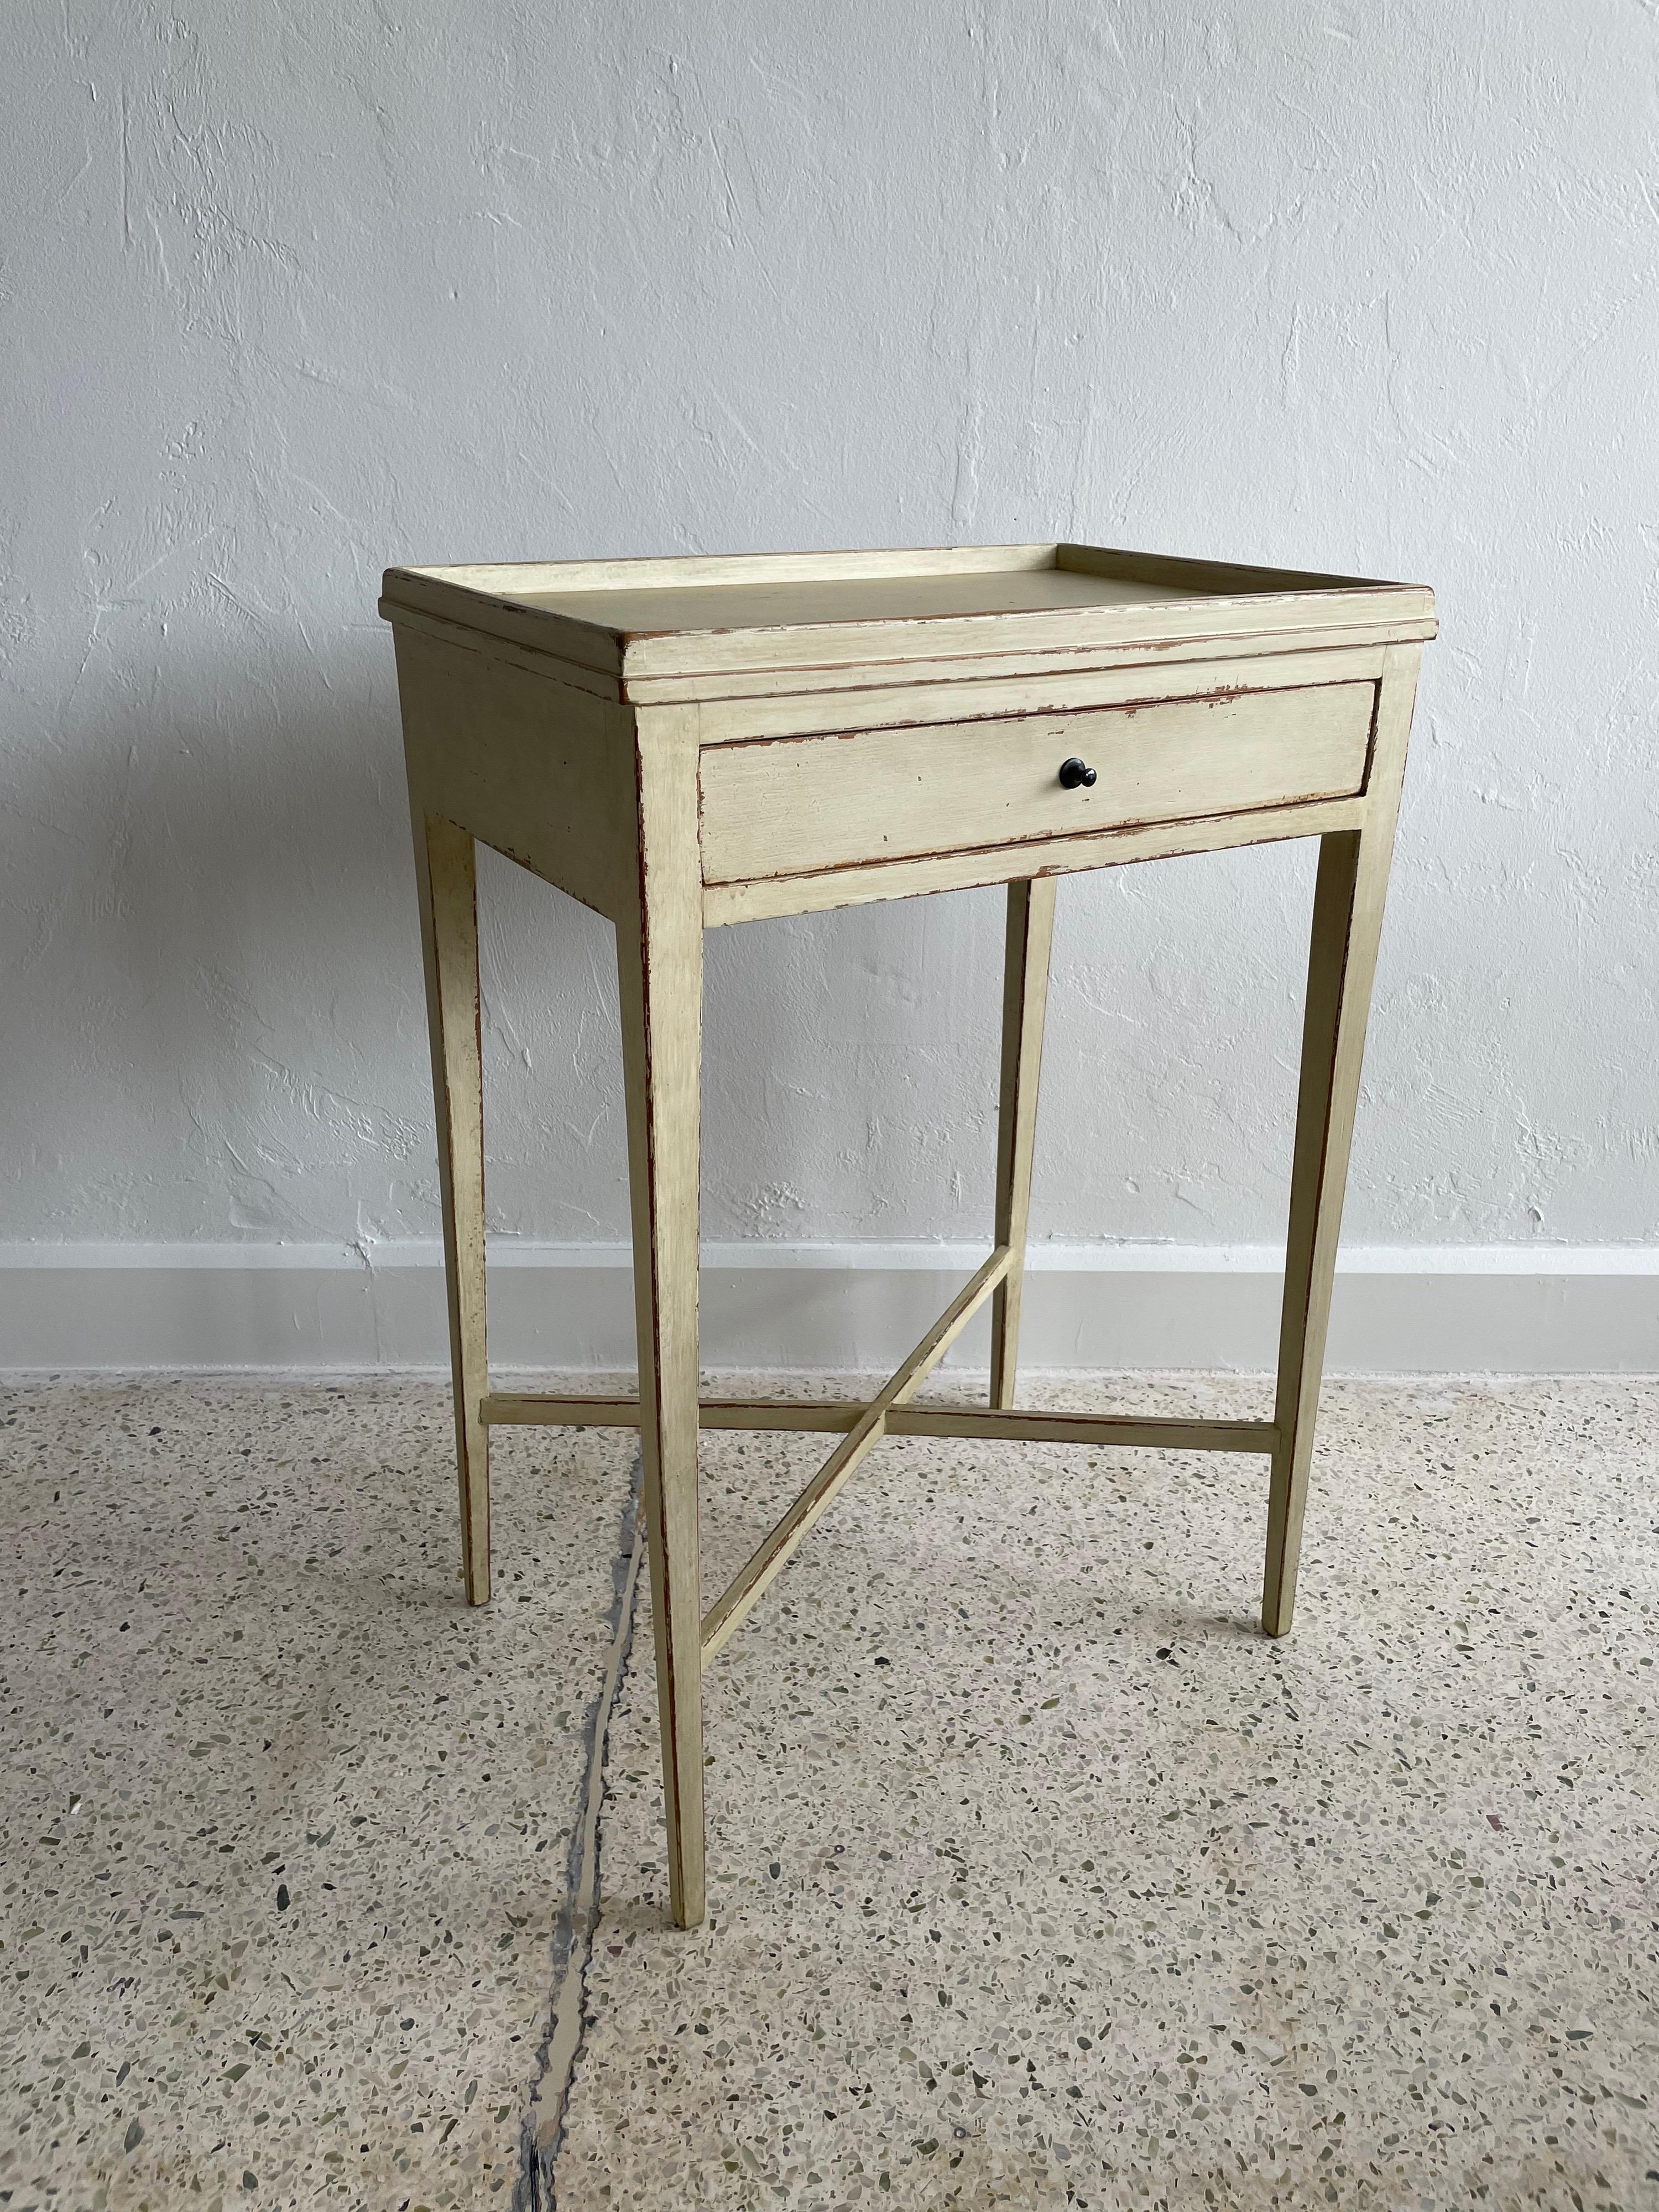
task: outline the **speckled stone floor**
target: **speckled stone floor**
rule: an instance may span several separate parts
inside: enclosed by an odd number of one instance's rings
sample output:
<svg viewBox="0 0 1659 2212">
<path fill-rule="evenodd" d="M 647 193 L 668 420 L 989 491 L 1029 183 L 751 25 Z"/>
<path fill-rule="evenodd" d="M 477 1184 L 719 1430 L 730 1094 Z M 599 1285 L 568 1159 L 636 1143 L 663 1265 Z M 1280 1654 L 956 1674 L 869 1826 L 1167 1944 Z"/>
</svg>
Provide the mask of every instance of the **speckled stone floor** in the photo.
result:
<svg viewBox="0 0 1659 2212">
<path fill-rule="evenodd" d="M 666 1929 L 647 1598 L 628 1653 L 630 1440 L 544 1431 L 496 1433 L 496 1605 L 470 1615 L 457 1602 L 446 1401 L 432 1387 L 380 1382 L 343 1388 L 189 1384 L 14 1389 L 0 1413 L 10 1603 L 0 1620 L 6 1759 L 0 1790 L 0 2206 L 314 2206 L 892 2207 L 1659 2207 L 1659 1802 L 1653 1631 L 1659 1604 L 1659 1383 L 1329 1387 L 1294 1637 L 1274 1646 L 1254 1633 L 1264 1469 L 1253 1459 L 902 1441 L 882 1446 L 712 1670 L 708 1690 L 710 1918 L 691 1936 Z M 711 1437 L 704 1494 L 708 1583 L 717 1588 L 821 1453 L 821 1438 Z M 595 1924 L 576 1911 L 592 1728 L 605 1749 Z M 1152 1382 L 1134 1402 L 1260 1412 L 1259 1384 Z"/>
</svg>

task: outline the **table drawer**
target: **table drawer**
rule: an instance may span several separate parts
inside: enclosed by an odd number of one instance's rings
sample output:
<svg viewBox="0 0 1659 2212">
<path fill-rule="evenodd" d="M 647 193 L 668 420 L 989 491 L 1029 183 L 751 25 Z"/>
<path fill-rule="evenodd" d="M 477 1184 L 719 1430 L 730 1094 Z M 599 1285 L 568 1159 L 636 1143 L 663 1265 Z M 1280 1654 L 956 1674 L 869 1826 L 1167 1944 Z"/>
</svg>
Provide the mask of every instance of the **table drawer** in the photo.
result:
<svg viewBox="0 0 1659 2212">
<path fill-rule="evenodd" d="M 1376 689 L 1370 681 L 788 738 L 734 741 L 703 747 L 700 764 L 703 875 L 708 883 L 735 883 L 938 853 L 980 848 L 1358 793 L 1364 787 Z M 1066 788 L 1058 779 L 1062 763 L 1075 757 L 1097 771 L 1093 786 Z"/>
</svg>

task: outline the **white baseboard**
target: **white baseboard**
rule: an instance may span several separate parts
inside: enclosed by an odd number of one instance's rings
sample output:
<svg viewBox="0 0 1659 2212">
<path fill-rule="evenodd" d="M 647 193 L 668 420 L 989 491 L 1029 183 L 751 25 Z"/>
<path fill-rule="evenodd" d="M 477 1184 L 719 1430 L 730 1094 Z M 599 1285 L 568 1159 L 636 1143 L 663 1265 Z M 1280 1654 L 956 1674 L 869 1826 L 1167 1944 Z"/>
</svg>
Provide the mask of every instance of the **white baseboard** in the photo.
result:
<svg viewBox="0 0 1659 2212">
<path fill-rule="evenodd" d="M 447 1359 L 441 1248 L 423 1242 L 370 1245 L 0 1243 L 0 1370 L 438 1370 Z M 1327 1365 L 1331 1373 L 1659 1373 L 1659 1248 L 1453 1248 L 1349 1250 L 1340 1265 Z M 1279 1293 L 1280 1256 L 1268 1247 L 1038 1246 L 1030 1254 L 1021 1365 L 1036 1370 L 1267 1370 L 1273 1366 Z M 946 1244 L 744 1244 L 706 1246 L 701 1293 L 704 1365 L 776 1371 L 880 1371 L 894 1365 L 983 1258 L 986 1247 Z M 613 1370 L 633 1365 L 632 1280 L 625 1247 L 492 1242 L 491 1360 L 499 1369 Z M 988 1319 L 981 1315 L 954 1350 L 950 1364 L 981 1370 L 988 1363 Z"/>
</svg>

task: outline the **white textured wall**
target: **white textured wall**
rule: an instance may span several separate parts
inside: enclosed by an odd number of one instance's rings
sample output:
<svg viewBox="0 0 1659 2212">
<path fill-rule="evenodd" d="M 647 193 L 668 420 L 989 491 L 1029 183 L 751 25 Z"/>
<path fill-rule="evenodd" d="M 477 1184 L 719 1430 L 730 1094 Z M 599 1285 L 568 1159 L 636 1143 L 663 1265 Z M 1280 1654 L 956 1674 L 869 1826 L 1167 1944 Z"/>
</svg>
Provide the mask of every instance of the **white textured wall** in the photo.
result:
<svg viewBox="0 0 1659 2212">
<path fill-rule="evenodd" d="M 1659 1229 L 1656 1101 L 1656 317 L 1659 23 L 1650 0 L 1292 1 L 846 0 L 813 9 L 745 0 L 507 3 L 11 0 L 0 20 L 0 1237 L 329 1239 L 430 1235 L 435 1184 L 390 645 L 372 610 L 385 562 L 1067 537 L 1431 581 L 1443 612 L 1419 710 L 1346 1228 L 1371 1244 L 1650 1240 Z M 721 933 L 710 945 L 706 1228 L 717 1237 L 974 1237 L 988 1216 L 1000 909 L 975 895 Z M 1310 854 L 1174 862 L 1064 886 L 1036 1208 L 1039 1234 L 1203 1243 L 1280 1234 Z M 554 1237 L 617 1237 L 625 1223 L 609 933 L 499 862 L 485 869 L 495 1225 Z"/>
</svg>

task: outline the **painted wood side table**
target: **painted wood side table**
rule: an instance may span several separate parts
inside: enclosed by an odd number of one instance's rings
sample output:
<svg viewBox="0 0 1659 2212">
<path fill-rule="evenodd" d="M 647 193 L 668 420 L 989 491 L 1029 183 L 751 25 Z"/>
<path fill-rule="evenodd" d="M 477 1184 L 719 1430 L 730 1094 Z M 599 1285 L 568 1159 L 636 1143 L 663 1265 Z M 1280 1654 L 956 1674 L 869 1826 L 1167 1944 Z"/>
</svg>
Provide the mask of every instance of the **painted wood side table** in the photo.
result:
<svg viewBox="0 0 1659 2212">
<path fill-rule="evenodd" d="M 1418 586 L 1170 559 L 1065 544 L 941 550 L 389 569 L 380 610 L 394 627 L 419 890 L 437 1109 L 465 1589 L 473 1604 L 489 1597 L 489 1428 L 503 1421 L 638 1426 L 649 1548 L 673 1919 L 694 1926 L 704 1914 L 703 1673 L 866 1454 L 889 1434 L 1031 1438 L 1258 1453 L 1270 1459 L 1262 1624 L 1271 1637 L 1289 1630 L 1350 1139 L 1421 643 L 1436 632 L 1432 592 Z M 1030 1412 L 1014 1406 L 1016 1357 L 1055 878 L 1066 872 L 1308 836 L 1319 837 L 1275 1405 L 1271 1420 L 1191 1420 Z M 1008 885 L 994 1249 L 946 1312 L 868 1403 L 700 1401 L 697 1333 L 701 1022 L 704 930 L 756 919 L 999 883 Z M 611 921 L 617 933 L 635 1258 L 640 1395 L 623 1401 L 495 1394 L 488 1374 L 475 841 L 483 841 Z M 824 1464 L 731 1584 L 705 1611 L 700 1578 L 697 1472 L 699 1427 L 819 1430 L 839 1437 Z M 914 1404 L 916 1389 L 986 1298 L 994 1301 L 989 1404 Z"/>
</svg>

